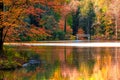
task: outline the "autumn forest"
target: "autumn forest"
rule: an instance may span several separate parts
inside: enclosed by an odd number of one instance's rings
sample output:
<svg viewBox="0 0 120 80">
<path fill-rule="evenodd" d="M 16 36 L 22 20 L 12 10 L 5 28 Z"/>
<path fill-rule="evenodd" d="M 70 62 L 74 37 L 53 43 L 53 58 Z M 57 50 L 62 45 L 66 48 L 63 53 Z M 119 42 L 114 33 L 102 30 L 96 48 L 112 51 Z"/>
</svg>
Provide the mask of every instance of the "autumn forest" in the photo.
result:
<svg viewBox="0 0 120 80">
<path fill-rule="evenodd" d="M 2 39 L 5 39 L 5 41 L 31 41 L 50 40 L 72 40 L 76 39 L 76 34 L 90 34 L 90 38 L 94 40 L 99 39 L 105 40 L 108 39 L 119 39 L 120 27 L 119 20 L 120 22 L 120 1 L 118 0 L 70 0 L 18 0 L 3 0 L 3 8 L 1 8 L 2 12 L 1 13 L 1 18 L 0 35 L 3 34 Z M 84 39 L 86 38 L 82 38 L 80 39 Z"/>
<path fill-rule="evenodd" d="M 120 79 L 120 62 L 119 58 L 120 46 L 114 47 L 104 47 L 106 46 L 100 47 L 100 45 L 102 42 L 99 41 L 107 42 L 116 41 L 120 40 L 120 0 L 0 0 L 0 80 L 52 80 L 109 80 L 116 80 Z M 97 47 L 92 47 L 91 46 L 85 47 L 84 48 L 84 44 L 87 44 L 96 42 L 96 43 Z M 53 45 L 54 43 L 58 43 L 60 45 Z M 45 44 L 49 44 L 53 44 L 51 45 L 42 45 Z M 69 46 L 63 46 L 67 44 Z M 60 44 L 65 44 L 61 46 Z M 97 42 L 100 42 L 99 45 Z M 119 44 L 119 42 L 115 44 Z M 79 46 L 82 44 L 83 46 Z M 115 46 L 114 42 L 113 43 Z"/>
</svg>

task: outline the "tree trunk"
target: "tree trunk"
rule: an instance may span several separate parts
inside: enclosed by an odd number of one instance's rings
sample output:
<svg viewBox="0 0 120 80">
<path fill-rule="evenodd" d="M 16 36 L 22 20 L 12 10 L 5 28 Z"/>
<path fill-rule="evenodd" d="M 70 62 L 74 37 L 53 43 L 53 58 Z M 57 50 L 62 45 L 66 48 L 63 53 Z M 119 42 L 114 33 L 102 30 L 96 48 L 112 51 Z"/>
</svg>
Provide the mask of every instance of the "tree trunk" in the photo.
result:
<svg viewBox="0 0 120 80">
<path fill-rule="evenodd" d="M 64 26 L 64 31 L 66 34 L 66 28 L 67 18 L 66 20 L 67 17 L 65 15 Z"/>
<path fill-rule="evenodd" d="M 3 28 L 1 28 L 0 31 L 0 55 L 3 54 Z"/>
<path fill-rule="evenodd" d="M 3 28 L 0 28 L 0 50 L 0 55 L 3 54 Z M 0 4 L 0 11 L 3 11 L 3 1 L 1 1 Z M 0 21 L 0 27 L 2 26 L 2 21 L 1 19 Z M 0 20 L 2 15 L 0 13 Z"/>
<path fill-rule="evenodd" d="M 116 15 L 115 17 L 115 28 L 117 29 L 115 29 L 116 41 L 118 38 L 118 21 L 117 23 L 118 19 Z"/>
<path fill-rule="evenodd" d="M 3 42 L 0 42 L 0 55 L 4 54 L 3 53 Z"/>
</svg>

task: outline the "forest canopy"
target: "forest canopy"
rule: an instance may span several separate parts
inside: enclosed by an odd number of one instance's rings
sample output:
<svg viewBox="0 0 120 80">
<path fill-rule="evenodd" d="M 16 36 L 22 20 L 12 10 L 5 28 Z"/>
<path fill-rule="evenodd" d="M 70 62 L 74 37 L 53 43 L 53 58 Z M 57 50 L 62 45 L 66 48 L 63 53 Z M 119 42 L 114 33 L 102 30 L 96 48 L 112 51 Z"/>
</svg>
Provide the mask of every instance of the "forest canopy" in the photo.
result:
<svg viewBox="0 0 120 80">
<path fill-rule="evenodd" d="M 0 33 L 2 41 L 32 41 L 51 40 L 71 40 L 76 39 L 76 34 L 88 34 L 90 35 L 90 39 L 94 40 L 99 39 L 97 40 L 120 39 L 120 22 L 119 24 L 120 18 L 120 1 L 118 0 L 70 0 L 4 0 L 4 1 L 0 3 L 3 3 L 3 9 L 1 9 L 1 20 Z M 83 37 L 79 37 L 79 39 L 88 39 L 84 37 Z"/>
</svg>

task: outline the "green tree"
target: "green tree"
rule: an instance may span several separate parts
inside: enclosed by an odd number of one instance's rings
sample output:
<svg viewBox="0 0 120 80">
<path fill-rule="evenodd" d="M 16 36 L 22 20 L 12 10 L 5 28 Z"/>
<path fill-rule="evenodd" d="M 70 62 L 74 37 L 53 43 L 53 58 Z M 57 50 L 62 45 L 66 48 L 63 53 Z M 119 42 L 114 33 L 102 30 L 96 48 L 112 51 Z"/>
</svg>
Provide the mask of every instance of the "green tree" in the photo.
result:
<svg viewBox="0 0 120 80">
<path fill-rule="evenodd" d="M 75 13 L 74 11 L 72 15 L 72 20 L 73 22 L 72 23 L 73 35 L 76 35 L 78 31 L 79 23 L 79 19 L 80 11 L 80 7 L 78 7 L 78 8 Z"/>
<path fill-rule="evenodd" d="M 87 29 L 86 27 L 87 31 L 86 29 L 87 33 L 88 34 L 92 35 L 93 31 L 92 33 L 93 30 L 91 30 L 93 25 L 94 24 L 96 15 L 94 9 L 93 4 L 90 0 L 88 8 L 89 8 L 89 9 L 87 13 L 87 19 L 86 17 L 87 23 Z M 90 38 L 91 40 L 91 37 Z"/>
<path fill-rule="evenodd" d="M 75 15 L 74 13 L 72 18 L 73 20 L 73 24 L 72 22 L 73 26 L 72 29 L 73 27 L 73 35 L 77 35 L 75 34 L 77 33 L 79 28 L 82 28 L 84 30 L 85 34 L 93 34 L 91 32 L 92 30 L 91 29 L 94 23 L 96 15 L 95 16 L 94 6 L 93 8 L 93 3 L 90 1 L 85 0 L 81 2 L 83 3 L 80 5 L 79 6 L 76 12 L 75 11 Z M 88 1 L 87 2 L 87 3 L 84 2 Z"/>
</svg>

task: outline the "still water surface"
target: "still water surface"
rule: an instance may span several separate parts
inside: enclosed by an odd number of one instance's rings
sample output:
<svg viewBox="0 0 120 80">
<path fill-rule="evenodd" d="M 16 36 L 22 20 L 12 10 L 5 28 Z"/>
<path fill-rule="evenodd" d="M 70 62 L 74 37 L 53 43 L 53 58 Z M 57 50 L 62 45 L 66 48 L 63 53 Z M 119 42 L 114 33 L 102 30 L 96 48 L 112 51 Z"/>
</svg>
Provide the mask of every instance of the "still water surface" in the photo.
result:
<svg viewBox="0 0 120 80">
<path fill-rule="evenodd" d="M 4 78 L 4 80 L 120 80 L 120 59 L 120 48 L 112 48 L 107 47 L 97 48 L 88 47 L 84 48 L 78 47 L 61 47 L 51 46 L 53 47 L 47 46 L 43 46 L 45 47 L 40 46 L 28 47 L 23 47 L 23 46 L 16 49 L 19 49 L 26 54 L 28 54 L 31 52 L 35 54 L 34 59 L 41 61 L 39 65 L 30 65 L 23 68 L 17 69 L 13 71 L 0 71 L 0 73 Z"/>
</svg>

